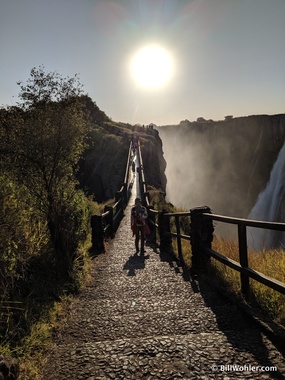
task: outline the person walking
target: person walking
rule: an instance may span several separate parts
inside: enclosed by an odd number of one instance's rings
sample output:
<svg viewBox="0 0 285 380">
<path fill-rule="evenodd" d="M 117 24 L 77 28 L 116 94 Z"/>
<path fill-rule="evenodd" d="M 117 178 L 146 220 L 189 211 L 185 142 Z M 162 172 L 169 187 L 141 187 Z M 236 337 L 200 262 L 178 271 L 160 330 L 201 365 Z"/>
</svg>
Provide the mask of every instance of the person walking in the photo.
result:
<svg viewBox="0 0 285 380">
<path fill-rule="evenodd" d="M 140 252 L 139 251 L 139 241 L 141 241 L 141 245 L 140 250 L 141 256 L 145 252 L 144 247 L 145 240 L 146 236 L 146 225 L 147 211 L 145 207 L 143 206 L 140 198 L 136 198 L 134 207 L 132 207 L 131 212 L 131 228 L 133 232 L 133 235 L 135 235 L 135 245 L 136 253 Z"/>
</svg>

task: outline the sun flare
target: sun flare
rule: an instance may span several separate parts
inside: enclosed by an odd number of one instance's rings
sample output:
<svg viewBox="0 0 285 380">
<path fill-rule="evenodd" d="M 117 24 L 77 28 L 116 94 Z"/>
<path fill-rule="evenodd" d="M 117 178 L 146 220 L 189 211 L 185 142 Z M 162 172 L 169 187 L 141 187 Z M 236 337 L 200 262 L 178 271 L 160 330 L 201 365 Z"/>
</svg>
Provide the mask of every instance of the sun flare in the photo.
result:
<svg viewBox="0 0 285 380">
<path fill-rule="evenodd" d="M 131 70 L 132 76 L 136 83 L 140 86 L 144 88 L 153 89 L 160 88 L 166 85 L 169 81 L 173 73 L 173 61 L 171 56 L 169 52 L 165 49 L 159 46 L 155 45 L 149 45 L 139 50 L 133 57 L 131 61 Z"/>
</svg>

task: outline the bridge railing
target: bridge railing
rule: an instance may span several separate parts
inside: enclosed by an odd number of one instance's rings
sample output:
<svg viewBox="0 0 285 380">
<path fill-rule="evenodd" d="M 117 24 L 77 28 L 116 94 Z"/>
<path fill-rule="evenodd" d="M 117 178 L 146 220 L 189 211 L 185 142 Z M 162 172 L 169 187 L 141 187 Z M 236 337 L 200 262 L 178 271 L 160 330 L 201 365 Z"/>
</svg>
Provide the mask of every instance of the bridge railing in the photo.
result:
<svg viewBox="0 0 285 380">
<path fill-rule="evenodd" d="M 149 227 L 150 231 L 150 236 L 148 236 L 148 240 L 152 243 L 156 244 L 156 237 L 158 225 L 156 222 L 156 216 L 158 215 L 158 211 L 154 210 L 153 206 L 150 204 L 149 193 L 147 188 L 147 184 L 145 176 L 144 168 L 140 144 L 138 144 L 138 150 L 137 148 L 138 155 L 138 159 L 139 167 L 138 165 L 139 182 L 140 190 L 142 201 L 142 202 L 147 209 L 148 211 L 148 216 L 147 223 Z"/>
<path fill-rule="evenodd" d="M 285 223 L 269 222 L 245 219 L 229 217 L 213 214 L 207 212 L 203 214 L 204 222 L 216 220 L 224 223 L 235 224 L 238 229 L 238 231 L 239 263 L 211 249 L 211 247 L 206 247 L 205 252 L 208 256 L 213 258 L 232 268 L 240 273 L 241 289 L 242 293 L 246 296 L 249 294 L 250 288 L 249 278 L 251 278 L 285 295 L 285 284 L 253 269 L 248 266 L 248 257 L 247 234 L 247 227 L 251 227 L 274 230 L 281 231 L 285 231 Z"/>
<path fill-rule="evenodd" d="M 145 178 L 144 168 L 143 163 L 141 149 L 140 143 L 139 142 L 137 150 L 138 156 L 138 160 L 139 166 L 138 165 L 139 182 L 142 201 L 147 207 L 149 204 L 149 195 L 147 190 L 147 186 Z"/>
<path fill-rule="evenodd" d="M 177 213 L 157 212 L 158 218 L 158 227 L 160 238 L 161 249 L 172 250 L 172 237 L 177 240 L 178 257 L 182 265 L 184 264 L 181 240 L 186 239 L 191 243 L 192 251 L 192 269 L 197 273 L 206 269 L 210 257 L 239 272 L 240 276 L 241 291 L 244 296 L 248 297 L 250 290 L 250 284 L 249 279 L 251 278 L 285 295 L 285 284 L 275 279 L 257 271 L 249 267 L 247 239 L 247 227 L 251 227 L 268 229 L 281 231 L 285 231 L 285 223 L 275 223 L 228 217 L 221 215 L 211 214 L 209 207 L 198 207 L 186 212 Z M 213 238 L 214 226 L 213 228 L 213 220 L 237 225 L 238 233 L 239 263 L 236 261 L 220 253 L 213 250 L 211 245 Z M 180 222 L 180 218 L 185 216 L 190 218 L 190 231 L 189 235 L 181 234 Z M 170 218 L 175 218 L 175 232 L 171 231 L 170 224 Z"/>
<path fill-rule="evenodd" d="M 132 148 L 132 144 L 130 142 L 129 148 L 124 178 L 124 182 L 121 187 L 120 190 L 115 193 L 115 203 L 112 205 L 108 205 L 104 207 L 104 212 L 100 215 L 94 215 L 91 217 L 92 239 L 92 248 L 94 251 L 103 252 L 105 251 L 104 244 L 104 239 L 108 237 L 113 237 L 115 232 L 116 231 L 123 216 L 125 208 L 127 204 L 130 197 L 130 190 L 131 186 L 130 177 L 130 169 Z"/>
<path fill-rule="evenodd" d="M 275 230 L 281 231 L 285 231 L 285 223 L 276 223 L 229 217 L 213 214 L 208 206 L 193 208 L 189 212 L 169 213 L 165 210 L 159 211 L 154 210 L 150 204 L 144 173 L 140 145 L 139 150 L 140 176 L 139 176 L 141 191 L 143 200 L 148 210 L 148 222 L 151 232 L 150 240 L 156 244 L 156 233 L 158 229 L 160 244 L 160 251 L 173 251 L 172 244 L 172 238 L 176 238 L 179 262 L 184 265 L 182 246 L 182 239 L 187 240 L 191 243 L 192 253 L 192 270 L 198 272 L 206 268 L 211 257 L 218 261 L 240 273 L 241 291 L 246 298 L 249 294 L 250 290 L 250 284 L 249 279 L 251 278 L 285 295 L 285 284 L 277 280 L 255 270 L 249 267 L 247 239 L 247 227 L 251 227 Z M 238 233 L 239 262 L 213 250 L 212 245 L 214 229 L 213 224 L 213 220 L 225 223 L 233 224 L 237 225 Z M 189 217 L 190 228 L 189 235 L 181 234 L 181 218 Z M 171 230 L 170 218 L 174 218 L 175 232 Z"/>
</svg>

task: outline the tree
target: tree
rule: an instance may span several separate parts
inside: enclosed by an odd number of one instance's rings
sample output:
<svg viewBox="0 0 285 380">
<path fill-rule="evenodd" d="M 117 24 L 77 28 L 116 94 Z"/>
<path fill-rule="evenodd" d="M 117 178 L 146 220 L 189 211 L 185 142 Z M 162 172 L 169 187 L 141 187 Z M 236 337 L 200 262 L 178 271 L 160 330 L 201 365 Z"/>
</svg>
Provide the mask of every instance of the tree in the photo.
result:
<svg viewBox="0 0 285 380">
<path fill-rule="evenodd" d="M 17 82 L 21 89 L 19 97 L 22 101 L 19 105 L 25 108 L 36 107 L 38 103 L 57 102 L 76 97 L 82 94 L 82 85 L 77 74 L 72 78 L 69 77 L 63 78 L 59 73 L 55 72 L 46 73 L 44 66 L 39 66 L 39 68 L 33 67 L 30 73 L 30 77 L 25 84 L 21 81 Z"/>
<path fill-rule="evenodd" d="M 74 174 L 79 160 L 84 150 L 87 136 L 90 126 L 89 119 L 82 96 L 81 87 L 77 78 L 62 78 L 57 72 L 45 73 L 43 67 L 31 69 L 31 75 L 26 84 L 19 82 L 21 89 L 19 96 L 22 103 L 18 103 L 18 107 L 7 110 L 6 115 L 2 119 L 0 134 L 5 137 L 0 144 L 0 151 L 5 157 L 5 165 L 9 164 L 18 182 L 25 186 L 29 193 L 34 197 L 37 207 L 45 217 L 58 260 L 64 264 L 72 264 L 72 250 L 77 248 L 72 244 L 67 244 L 66 239 L 70 234 L 70 230 L 78 225 L 78 221 L 72 219 L 72 205 L 78 209 L 77 201 L 78 195 L 75 189 L 76 183 Z"/>
</svg>

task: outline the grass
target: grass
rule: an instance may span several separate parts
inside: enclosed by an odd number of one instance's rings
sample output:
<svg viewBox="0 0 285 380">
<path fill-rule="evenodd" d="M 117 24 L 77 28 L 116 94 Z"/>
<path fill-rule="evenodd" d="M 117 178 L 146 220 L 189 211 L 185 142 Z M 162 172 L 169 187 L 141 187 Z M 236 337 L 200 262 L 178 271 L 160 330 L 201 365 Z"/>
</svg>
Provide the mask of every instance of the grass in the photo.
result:
<svg viewBox="0 0 285 380">
<path fill-rule="evenodd" d="M 273 318 L 276 322 L 285 326 L 285 295 L 282 294 L 250 278 L 251 296 L 251 301 L 257 304 Z M 285 250 L 265 250 L 258 252 L 251 250 L 248 251 L 248 255 L 249 267 L 255 270 L 282 282 L 285 283 Z M 226 285 L 235 293 L 240 295 L 240 278 L 239 273 L 219 262 L 215 260 L 211 260 L 212 265 L 215 269 L 218 276 L 222 278 Z M 214 250 L 238 262 L 239 262 L 238 243 L 230 239 L 218 238 L 215 237 L 212 246 Z"/>
<path fill-rule="evenodd" d="M 40 370 L 46 362 L 46 354 L 51 346 L 53 335 L 58 328 L 66 320 L 70 306 L 73 300 L 73 295 L 63 293 L 58 301 L 53 303 L 51 307 L 47 308 L 39 320 L 31 325 L 30 333 L 21 340 L 17 346 L 11 347 L 8 342 L 3 342 L 0 346 L 0 351 L 1 355 L 10 357 L 15 356 L 19 358 L 21 375 L 21 379 L 26 380 L 40 380 Z M 251 279 L 252 298 L 250 299 L 263 310 L 267 312 L 275 321 L 285 326 L 285 296 Z M 258 252 L 249 251 L 249 266 L 256 270 L 280 281 L 285 283 L 285 251 L 281 250 L 274 250 Z M 211 274 L 215 276 L 214 281 L 221 286 L 225 286 L 228 291 L 240 296 L 240 280 L 239 273 L 215 260 L 211 260 Z M 83 287 L 90 279 L 90 269 L 91 261 L 88 257 L 88 239 L 85 247 L 82 247 L 81 257 L 85 260 L 79 260 L 76 265 L 75 278 L 78 287 Z M 236 241 L 230 239 L 218 238 L 215 236 L 211 247 L 216 251 L 239 262 L 238 245 Z M 151 190 L 152 199 L 152 203 L 157 210 L 165 209 L 169 212 L 177 212 L 184 211 L 174 207 L 172 204 L 165 202 L 164 192 Z M 191 268 L 191 246 L 189 240 L 181 240 L 184 261 L 187 267 Z M 182 219 L 181 233 L 189 235 L 190 220 L 188 216 Z M 102 205 L 93 203 L 93 213 L 99 213 L 102 211 Z M 178 256 L 177 244 L 176 239 L 173 239 L 173 245 L 174 253 Z M 174 218 L 171 218 L 171 229 L 175 232 L 175 227 Z"/>
<path fill-rule="evenodd" d="M 285 326 L 285 295 L 282 294 L 250 278 L 251 295 L 250 300 L 251 304 L 258 307 L 269 315 L 276 322 Z M 285 250 L 275 250 L 265 250 L 258 252 L 252 250 L 248 250 L 248 255 L 249 267 L 263 274 L 285 283 Z M 240 286 L 240 273 L 211 258 L 211 263 L 210 272 L 211 280 L 219 286 L 225 287 L 229 292 L 234 294 L 240 298 L 242 298 Z M 212 244 L 212 249 L 238 262 L 239 262 L 239 257 L 238 242 L 231 239 L 218 238 L 215 235 Z M 162 193 L 153 189 L 150 192 L 152 203 L 156 210 L 166 209 L 170 213 L 185 211 L 174 207 L 172 204 L 166 202 Z M 191 259 L 192 255 L 190 242 L 187 240 L 181 239 L 183 259 L 187 267 L 191 268 Z M 179 218 L 182 220 L 181 231 L 182 234 L 189 235 L 190 221 L 189 217 Z M 173 237 L 172 242 L 174 253 L 178 258 L 178 252 L 177 241 Z M 171 217 L 171 231 L 176 233 L 174 217 Z"/>
<path fill-rule="evenodd" d="M 182 239 L 184 240 L 181 240 L 181 244 L 183 256 L 183 260 L 187 268 L 190 268 L 192 263 L 192 256 L 190 242 L 186 240 Z M 173 249 L 176 257 L 178 257 L 178 250 L 177 241 L 178 240 L 174 239 L 172 245 L 173 245 Z"/>
<path fill-rule="evenodd" d="M 63 296 L 59 302 L 55 302 L 53 306 L 49 311 L 47 315 L 42 318 L 42 320 L 32 325 L 31 333 L 23 339 L 20 346 L 16 349 L 16 353 L 19 358 L 20 364 L 20 370 L 21 378 L 27 380 L 35 380 L 39 379 L 41 369 L 45 362 L 46 353 L 51 345 L 53 334 L 57 327 L 64 322 L 67 316 L 68 308 L 73 296 Z"/>
<path fill-rule="evenodd" d="M 3 342 L 0 345 L 0 352 L 3 357 L 16 357 L 19 362 L 21 379 L 26 380 L 39 380 L 39 374 L 44 362 L 45 354 L 50 346 L 52 338 L 53 330 L 57 326 L 58 320 L 62 318 L 63 310 L 67 309 L 67 300 L 63 299 L 59 302 L 56 302 L 53 307 L 46 316 L 43 316 L 40 321 L 32 324 L 29 334 L 24 337 L 17 345 L 12 347 L 9 342 Z"/>
<path fill-rule="evenodd" d="M 15 357 L 18 359 L 20 368 L 20 378 L 23 380 L 40 380 L 40 372 L 46 361 L 46 355 L 51 346 L 53 337 L 56 331 L 65 321 L 69 312 L 70 306 L 74 299 L 74 294 L 67 289 L 63 288 L 60 295 L 57 300 L 49 303 L 39 311 L 40 317 L 31 322 L 28 333 L 23 332 L 21 339 L 17 340 L 17 343 L 7 340 L 3 340 L 0 344 L 0 354 L 5 357 Z M 92 262 L 87 250 L 91 247 L 91 237 L 88 237 L 84 245 L 80 248 L 74 265 L 72 289 L 79 289 L 83 287 L 89 282 L 91 277 L 90 270 Z M 19 332 L 15 326 L 14 334 L 19 336 Z M 13 330 L 9 335 L 13 338 Z M 38 284 L 39 288 L 43 284 Z"/>
<path fill-rule="evenodd" d="M 258 307 L 268 314 L 276 322 L 285 326 L 285 295 L 278 292 L 250 278 L 251 295 L 249 302 L 253 305 Z M 272 278 L 285 283 L 285 250 L 273 250 L 258 252 L 249 250 L 248 255 L 249 263 L 249 267 Z M 228 291 L 242 298 L 240 286 L 240 273 L 216 260 L 211 259 L 211 265 L 210 274 L 216 278 L 210 278 L 219 286 L 226 287 Z M 238 262 L 239 262 L 238 243 L 229 239 L 213 237 L 212 249 Z M 191 266 L 191 248 L 190 241 L 182 240 L 182 249 L 184 262 L 189 269 Z M 176 239 L 173 239 L 173 248 L 176 255 L 178 255 Z"/>
</svg>

